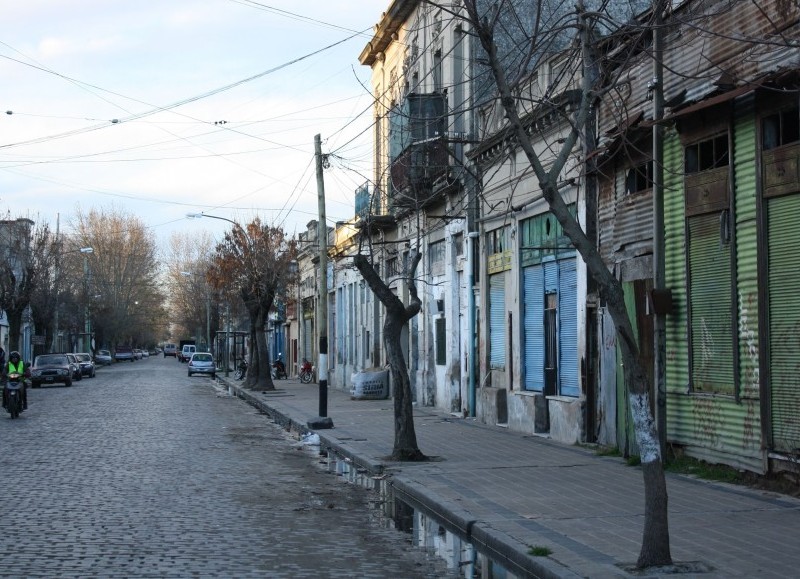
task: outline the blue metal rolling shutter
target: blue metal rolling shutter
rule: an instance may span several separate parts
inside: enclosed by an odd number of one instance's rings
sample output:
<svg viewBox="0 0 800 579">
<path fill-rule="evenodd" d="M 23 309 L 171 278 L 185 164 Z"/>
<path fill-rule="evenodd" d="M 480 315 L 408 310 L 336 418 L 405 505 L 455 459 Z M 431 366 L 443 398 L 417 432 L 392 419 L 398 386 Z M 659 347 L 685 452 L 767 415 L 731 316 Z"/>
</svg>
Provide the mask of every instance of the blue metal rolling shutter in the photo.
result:
<svg viewBox="0 0 800 579">
<path fill-rule="evenodd" d="M 490 292 L 490 302 L 489 306 L 490 324 L 490 368 L 495 369 L 504 369 L 506 357 L 505 312 L 505 274 L 494 275 L 489 278 Z"/>
<path fill-rule="evenodd" d="M 577 337 L 577 282 L 576 263 L 574 259 L 558 261 L 559 287 L 558 321 L 559 327 L 559 394 L 566 396 L 579 396 Z"/>
<path fill-rule="evenodd" d="M 558 289 L 558 267 L 556 261 L 547 261 L 543 262 L 544 276 L 544 293 L 557 293 Z"/>
<path fill-rule="evenodd" d="M 543 324 L 544 310 L 544 274 L 541 266 L 534 266 L 523 269 L 523 292 L 524 314 L 523 324 L 524 362 L 524 377 L 523 388 L 526 390 L 542 392 L 544 387 L 544 328 Z"/>
</svg>

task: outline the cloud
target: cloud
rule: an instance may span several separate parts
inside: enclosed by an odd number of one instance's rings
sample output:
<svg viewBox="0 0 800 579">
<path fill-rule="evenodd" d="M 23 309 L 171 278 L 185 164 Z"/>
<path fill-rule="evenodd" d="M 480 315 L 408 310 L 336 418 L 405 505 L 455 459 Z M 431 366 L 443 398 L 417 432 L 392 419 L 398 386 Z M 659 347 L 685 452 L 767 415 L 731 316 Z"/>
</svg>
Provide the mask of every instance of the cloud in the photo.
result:
<svg viewBox="0 0 800 579">
<path fill-rule="evenodd" d="M 34 57 L 38 60 L 48 61 L 67 58 L 94 53 L 99 54 L 107 54 L 116 50 L 122 45 L 121 38 L 117 36 L 112 36 L 84 39 L 76 37 L 57 37 L 51 36 L 40 39 Z"/>
</svg>

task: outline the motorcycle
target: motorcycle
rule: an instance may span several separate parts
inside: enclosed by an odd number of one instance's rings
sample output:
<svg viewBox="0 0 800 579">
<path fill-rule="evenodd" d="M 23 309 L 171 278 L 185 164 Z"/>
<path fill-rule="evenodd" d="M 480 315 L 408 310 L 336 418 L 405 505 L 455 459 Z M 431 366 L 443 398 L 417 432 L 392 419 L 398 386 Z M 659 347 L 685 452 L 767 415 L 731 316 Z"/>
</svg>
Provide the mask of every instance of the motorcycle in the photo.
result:
<svg viewBox="0 0 800 579">
<path fill-rule="evenodd" d="M 246 374 L 248 366 L 247 362 L 243 359 L 239 364 L 235 373 L 233 377 L 237 380 L 243 380 Z"/>
<path fill-rule="evenodd" d="M 313 368 L 311 364 L 308 360 L 304 358 L 301 365 L 299 375 L 300 381 L 305 384 L 311 383 L 313 376 Z"/>
<path fill-rule="evenodd" d="M 287 379 L 288 377 L 286 372 L 284 363 L 279 358 L 272 363 L 272 369 L 271 373 L 273 379 Z"/>
<path fill-rule="evenodd" d="M 7 378 L 7 382 L 5 386 L 6 396 L 6 408 L 12 419 L 17 419 L 23 410 L 22 389 L 24 386 L 22 375 L 18 373 L 10 373 Z"/>
</svg>

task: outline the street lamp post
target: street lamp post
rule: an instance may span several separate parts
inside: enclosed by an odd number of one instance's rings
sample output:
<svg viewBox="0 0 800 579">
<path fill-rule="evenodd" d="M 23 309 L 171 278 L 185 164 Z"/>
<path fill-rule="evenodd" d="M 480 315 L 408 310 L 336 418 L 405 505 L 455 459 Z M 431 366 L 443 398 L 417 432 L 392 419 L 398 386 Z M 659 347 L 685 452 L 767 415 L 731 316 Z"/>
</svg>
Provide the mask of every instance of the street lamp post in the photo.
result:
<svg viewBox="0 0 800 579">
<path fill-rule="evenodd" d="M 88 254 L 84 252 L 84 332 L 85 342 L 84 340 L 85 348 L 81 351 L 86 352 L 90 352 L 89 337 L 90 326 L 89 315 L 88 292 L 89 294 L 89 281 Z"/>
<path fill-rule="evenodd" d="M 230 365 L 230 304 L 226 302 L 226 324 L 225 347 L 224 353 L 225 377 L 229 377 Z M 187 213 L 186 218 L 199 219 L 205 217 L 225 221 L 232 224 L 234 227 L 242 229 L 249 242 L 249 237 L 244 229 L 240 224 L 235 221 L 230 219 L 200 212 L 202 213 Z"/>
<path fill-rule="evenodd" d="M 59 256 L 78 252 L 84 254 L 84 273 L 85 295 L 88 295 L 88 255 L 94 252 L 93 247 L 84 247 L 76 249 L 57 253 L 55 262 L 54 275 L 56 290 L 54 313 L 54 322 L 53 335 L 51 343 L 51 354 L 59 350 L 58 345 L 59 308 L 58 297 L 59 273 Z M 88 301 L 84 307 L 84 328 L 88 335 L 89 330 Z"/>
</svg>

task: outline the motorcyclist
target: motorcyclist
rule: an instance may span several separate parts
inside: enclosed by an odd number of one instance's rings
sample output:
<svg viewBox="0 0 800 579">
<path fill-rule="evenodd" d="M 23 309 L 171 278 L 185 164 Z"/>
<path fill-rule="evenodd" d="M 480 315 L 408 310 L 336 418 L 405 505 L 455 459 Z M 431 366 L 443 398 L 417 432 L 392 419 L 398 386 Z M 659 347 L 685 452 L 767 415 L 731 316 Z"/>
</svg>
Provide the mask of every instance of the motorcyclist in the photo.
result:
<svg viewBox="0 0 800 579">
<path fill-rule="evenodd" d="M 18 351 L 13 351 L 9 354 L 8 363 L 3 365 L 2 375 L 3 389 L 2 405 L 5 409 L 7 405 L 7 390 L 6 386 L 9 374 L 16 373 L 20 374 L 24 378 L 21 381 L 22 385 L 21 392 L 21 396 L 24 410 L 28 408 L 27 399 L 27 391 L 24 377 L 27 376 L 27 371 Z"/>
<path fill-rule="evenodd" d="M 286 373 L 285 366 L 281 358 L 279 356 L 273 363 L 274 369 L 275 367 L 276 373 L 275 371 L 276 378 L 287 377 Z"/>
</svg>

